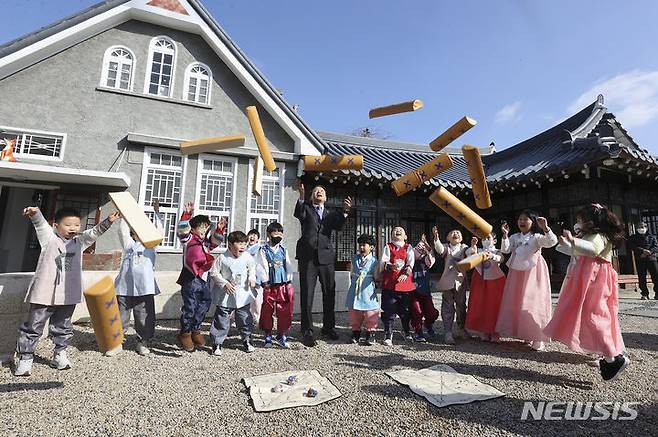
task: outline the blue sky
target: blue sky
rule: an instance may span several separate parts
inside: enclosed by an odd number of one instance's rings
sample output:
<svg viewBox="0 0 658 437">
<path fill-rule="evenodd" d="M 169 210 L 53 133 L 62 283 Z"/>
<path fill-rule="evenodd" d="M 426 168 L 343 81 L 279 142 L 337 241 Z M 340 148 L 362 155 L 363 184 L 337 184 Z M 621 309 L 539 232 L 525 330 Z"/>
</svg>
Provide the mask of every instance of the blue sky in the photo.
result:
<svg viewBox="0 0 658 437">
<path fill-rule="evenodd" d="M 630 0 L 622 3 L 610 0 L 493 1 L 393 0 L 204 0 L 208 9 L 290 103 L 299 105 L 302 117 L 315 129 L 347 133 L 365 126 L 399 141 L 427 143 L 465 114 L 480 122 L 454 145 L 468 143 L 486 147 L 492 139 L 500 150 L 540 132 L 592 102 L 600 91 L 605 95 L 607 105 L 641 146 L 658 156 L 658 57 L 656 53 L 658 2 L 651 0 Z M 0 39 L 2 43 L 96 3 L 92 0 L 2 0 L 5 25 L 0 28 Z M 425 108 L 414 113 L 369 120 L 367 116 L 369 108 L 417 98 L 423 100 Z"/>
</svg>

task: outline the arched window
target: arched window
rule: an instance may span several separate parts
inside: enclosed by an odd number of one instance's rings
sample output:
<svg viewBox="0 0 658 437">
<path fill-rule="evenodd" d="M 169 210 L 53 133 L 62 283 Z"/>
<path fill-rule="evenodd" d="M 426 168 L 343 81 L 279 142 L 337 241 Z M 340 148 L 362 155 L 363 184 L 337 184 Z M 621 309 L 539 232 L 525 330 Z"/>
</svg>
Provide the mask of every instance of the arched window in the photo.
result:
<svg viewBox="0 0 658 437">
<path fill-rule="evenodd" d="M 187 67 L 185 75 L 183 99 L 189 101 L 204 104 L 210 104 L 210 97 L 212 78 L 212 74 L 210 69 L 205 64 L 195 63 Z"/>
<path fill-rule="evenodd" d="M 128 91 L 132 91 L 133 79 L 133 75 L 134 55 L 130 50 L 124 47 L 115 46 L 106 50 L 104 57 L 101 81 L 101 86 L 119 89 Z"/>
<path fill-rule="evenodd" d="M 150 44 L 147 74 L 145 82 L 145 93 L 161 96 L 168 97 L 172 96 L 176 55 L 176 47 L 174 42 L 170 39 L 163 36 L 152 39 Z"/>
</svg>

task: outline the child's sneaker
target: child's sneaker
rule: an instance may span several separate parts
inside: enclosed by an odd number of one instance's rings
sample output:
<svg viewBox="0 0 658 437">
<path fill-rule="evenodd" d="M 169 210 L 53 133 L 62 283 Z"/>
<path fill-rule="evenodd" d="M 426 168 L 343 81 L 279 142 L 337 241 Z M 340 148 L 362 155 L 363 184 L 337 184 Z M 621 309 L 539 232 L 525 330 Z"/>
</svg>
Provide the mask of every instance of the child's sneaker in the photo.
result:
<svg viewBox="0 0 658 437">
<path fill-rule="evenodd" d="M 455 341 L 452 333 L 450 332 L 446 332 L 444 338 L 444 342 L 451 345 L 455 344 Z"/>
<path fill-rule="evenodd" d="M 33 358 L 28 358 L 26 359 L 20 359 L 14 371 L 14 376 L 30 376 L 33 364 Z"/>
<path fill-rule="evenodd" d="M 283 334 L 279 335 L 277 335 L 276 339 L 279 346 L 285 349 L 287 349 L 289 348 L 289 344 L 287 338 L 287 336 Z"/>
<path fill-rule="evenodd" d="M 432 325 L 426 327 L 426 337 L 430 339 L 434 339 L 436 337 L 436 333 Z"/>
<path fill-rule="evenodd" d="M 186 333 L 180 332 L 177 337 L 178 341 L 182 348 L 184 350 L 188 352 L 192 352 L 195 350 L 195 346 L 193 341 L 192 340 L 192 336 L 191 332 L 184 332 Z"/>
<path fill-rule="evenodd" d="M 413 341 L 414 339 L 414 335 L 412 335 L 410 331 L 405 331 L 403 335 L 404 335 L 404 339 L 407 341 Z"/>
<path fill-rule="evenodd" d="M 66 351 L 62 350 L 63 351 L 55 352 L 52 360 L 49 366 L 58 370 L 65 370 L 71 368 L 71 363 L 67 356 Z"/>
<path fill-rule="evenodd" d="M 206 341 L 204 335 L 199 331 L 193 331 L 191 334 L 191 339 L 195 346 L 201 347 L 205 347 Z"/>
<path fill-rule="evenodd" d="M 223 352 L 222 347 L 221 345 L 216 345 L 213 350 L 213 355 L 216 356 L 222 356 Z"/>
<path fill-rule="evenodd" d="M 361 331 L 352 331 L 352 335 L 350 341 L 350 343 L 354 344 L 358 344 L 360 339 L 361 333 Z"/>
<path fill-rule="evenodd" d="M 137 343 L 136 348 L 137 353 L 141 356 L 145 356 L 150 354 L 150 350 L 145 342 L 141 341 Z"/>
<path fill-rule="evenodd" d="M 375 344 L 374 335 L 370 331 L 366 331 L 364 340 L 364 344 L 368 346 L 371 346 Z"/>
<path fill-rule="evenodd" d="M 255 351 L 256 350 L 254 346 L 252 344 L 251 346 L 250 340 L 244 340 L 243 343 L 243 348 L 246 353 L 251 353 Z"/>
<path fill-rule="evenodd" d="M 393 340 L 392 342 L 393 336 L 394 335 L 390 332 L 386 332 L 385 334 L 385 338 L 383 342 L 384 345 L 389 346 L 393 346 Z"/>
<path fill-rule="evenodd" d="M 264 343 L 265 341 L 264 347 L 267 348 L 271 348 L 273 345 L 273 339 L 271 335 L 267 335 L 265 338 Z"/>
<path fill-rule="evenodd" d="M 426 342 L 427 340 L 424 335 L 422 331 L 417 331 L 414 336 L 413 339 L 414 341 L 419 342 Z"/>
<path fill-rule="evenodd" d="M 600 365 L 601 371 L 601 375 L 604 381 L 612 381 L 616 379 L 626 368 L 630 363 L 630 359 L 623 355 L 619 355 L 615 357 L 614 362 L 609 363 L 604 360 L 601 360 Z"/>
</svg>

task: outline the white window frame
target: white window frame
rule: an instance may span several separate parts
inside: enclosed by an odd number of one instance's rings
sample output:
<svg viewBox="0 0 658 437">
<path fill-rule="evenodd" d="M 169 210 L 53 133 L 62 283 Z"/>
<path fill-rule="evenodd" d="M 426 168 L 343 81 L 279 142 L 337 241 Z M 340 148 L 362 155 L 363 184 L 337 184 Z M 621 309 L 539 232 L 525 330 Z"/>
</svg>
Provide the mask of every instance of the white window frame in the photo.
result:
<svg viewBox="0 0 658 437">
<path fill-rule="evenodd" d="M 232 175 L 232 187 L 230 211 L 228 215 L 229 221 L 226 231 L 226 237 L 231 231 L 241 229 L 234 223 L 236 199 L 239 192 L 237 188 L 237 178 L 239 161 L 237 157 L 233 157 L 219 154 L 199 154 L 197 164 L 197 168 L 195 190 L 195 214 L 204 214 L 210 216 L 220 216 L 224 214 L 221 212 L 203 209 L 201 206 L 200 200 L 202 176 L 205 174 L 211 174 L 226 176 L 232 174 L 227 172 L 211 170 L 203 170 L 203 160 L 218 160 L 232 163 L 233 168 Z M 224 244 L 215 250 L 218 250 L 226 245 Z"/>
<path fill-rule="evenodd" d="M 285 229 L 284 218 L 284 211 L 285 175 L 286 164 L 282 162 L 276 162 L 279 173 L 278 179 L 280 192 L 280 206 L 278 214 L 253 213 L 251 209 L 252 198 L 254 197 L 252 190 L 253 186 L 254 172 L 254 165 L 255 159 L 250 159 L 249 164 L 247 191 L 247 209 L 245 229 L 252 230 L 251 223 L 252 218 L 266 219 L 267 220 L 276 219 Z M 276 180 L 278 177 L 269 176 L 267 170 L 263 169 L 263 181 L 272 180 Z M 266 235 L 261 234 L 260 238 L 260 242 L 264 242 L 268 239 Z"/>
<path fill-rule="evenodd" d="M 22 144 L 17 141 L 14 153 L 14 157 L 31 160 L 39 160 L 55 162 L 62 162 L 64 156 L 67 139 L 67 133 L 45 131 L 7 126 L 0 126 L 0 133 L 0 138 L 4 138 L 3 134 L 6 133 L 12 135 L 18 135 L 22 136 L 27 135 L 34 135 L 38 136 L 41 135 L 49 137 L 62 137 L 59 156 L 56 157 L 52 156 L 37 155 L 22 153 L 18 150 L 22 148 Z"/>
<path fill-rule="evenodd" d="M 149 52 L 147 61 L 147 65 L 144 84 L 144 94 L 167 98 L 171 98 L 174 94 L 175 77 L 177 57 L 177 47 L 175 42 L 170 38 L 163 35 L 152 38 L 149 44 Z M 156 49 L 155 44 L 160 40 L 165 40 L 172 44 L 173 49 L 171 78 L 168 95 L 164 96 L 159 93 L 153 94 L 149 92 L 151 75 L 153 66 L 153 58 L 156 51 L 164 54 L 168 54 L 167 51 L 160 49 Z"/>
<path fill-rule="evenodd" d="M 184 84 L 182 96 L 182 100 L 201 104 L 210 105 L 211 99 L 212 82 L 213 78 L 212 70 L 205 64 L 199 62 L 195 62 L 187 66 L 185 71 L 184 80 Z M 206 102 L 201 102 L 198 100 L 199 94 L 198 89 L 199 91 L 198 82 L 197 84 L 197 88 L 194 101 L 189 99 L 189 90 L 190 80 L 192 76 L 191 70 L 196 67 L 200 67 L 206 70 L 208 74 L 207 78 L 208 82 L 207 89 Z M 199 80 L 199 73 L 194 73 L 195 77 Z"/>
<path fill-rule="evenodd" d="M 176 233 L 177 225 L 183 211 L 185 202 L 185 180 L 187 172 L 187 157 L 181 155 L 179 151 L 176 151 L 169 148 L 145 147 L 143 154 L 143 160 L 138 203 L 141 205 L 145 213 L 153 212 L 153 208 L 149 205 L 144 204 L 145 200 L 148 169 L 152 168 L 169 170 L 177 167 L 159 165 L 150 163 L 150 158 L 152 153 L 181 156 L 182 160 L 181 165 L 181 186 L 180 191 L 179 204 L 177 208 L 167 207 L 160 207 L 161 213 L 174 213 L 174 244 L 167 246 L 161 245 L 157 247 L 157 252 L 167 253 L 168 252 L 180 253 L 182 249 Z"/>
<path fill-rule="evenodd" d="M 133 92 L 136 62 L 136 58 L 132 50 L 124 46 L 116 46 L 112 46 L 107 49 L 104 54 L 102 66 L 102 70 L 100 82 L 100 87 L 109 88 Z M 110 54 L 117 49 L 121 49 L 127 51 L 131 57 L 131 65 L 129 83 L 129 87 L 127 90 L 120 87 L 121 62 L 119 65 L 117 81 L 114 87 L 107 85 L 108 74 L 109 70 L 109 64 L 112 59 Z"/>
</svg>

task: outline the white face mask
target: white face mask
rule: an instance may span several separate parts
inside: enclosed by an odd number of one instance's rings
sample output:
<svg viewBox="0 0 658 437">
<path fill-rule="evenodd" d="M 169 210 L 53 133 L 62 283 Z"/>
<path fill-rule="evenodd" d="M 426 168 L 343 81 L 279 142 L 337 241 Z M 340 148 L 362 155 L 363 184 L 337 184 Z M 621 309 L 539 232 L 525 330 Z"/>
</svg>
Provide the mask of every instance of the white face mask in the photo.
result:
<svg viewBox="0 0 658 437">
<path fill-rule="evenodd" d="M 642 228 L 638 228 L 637 230 L 638 234 L 642 235 L 646 234 L 647 230 L 647 228 L 643 227 Z"/>
<path fill-rule="evenodd" d="M 483 249 L 488 249 L 492 247 L 492 241 L 488 239 L 483 239 L 482 242 Z"/>
</svg>

